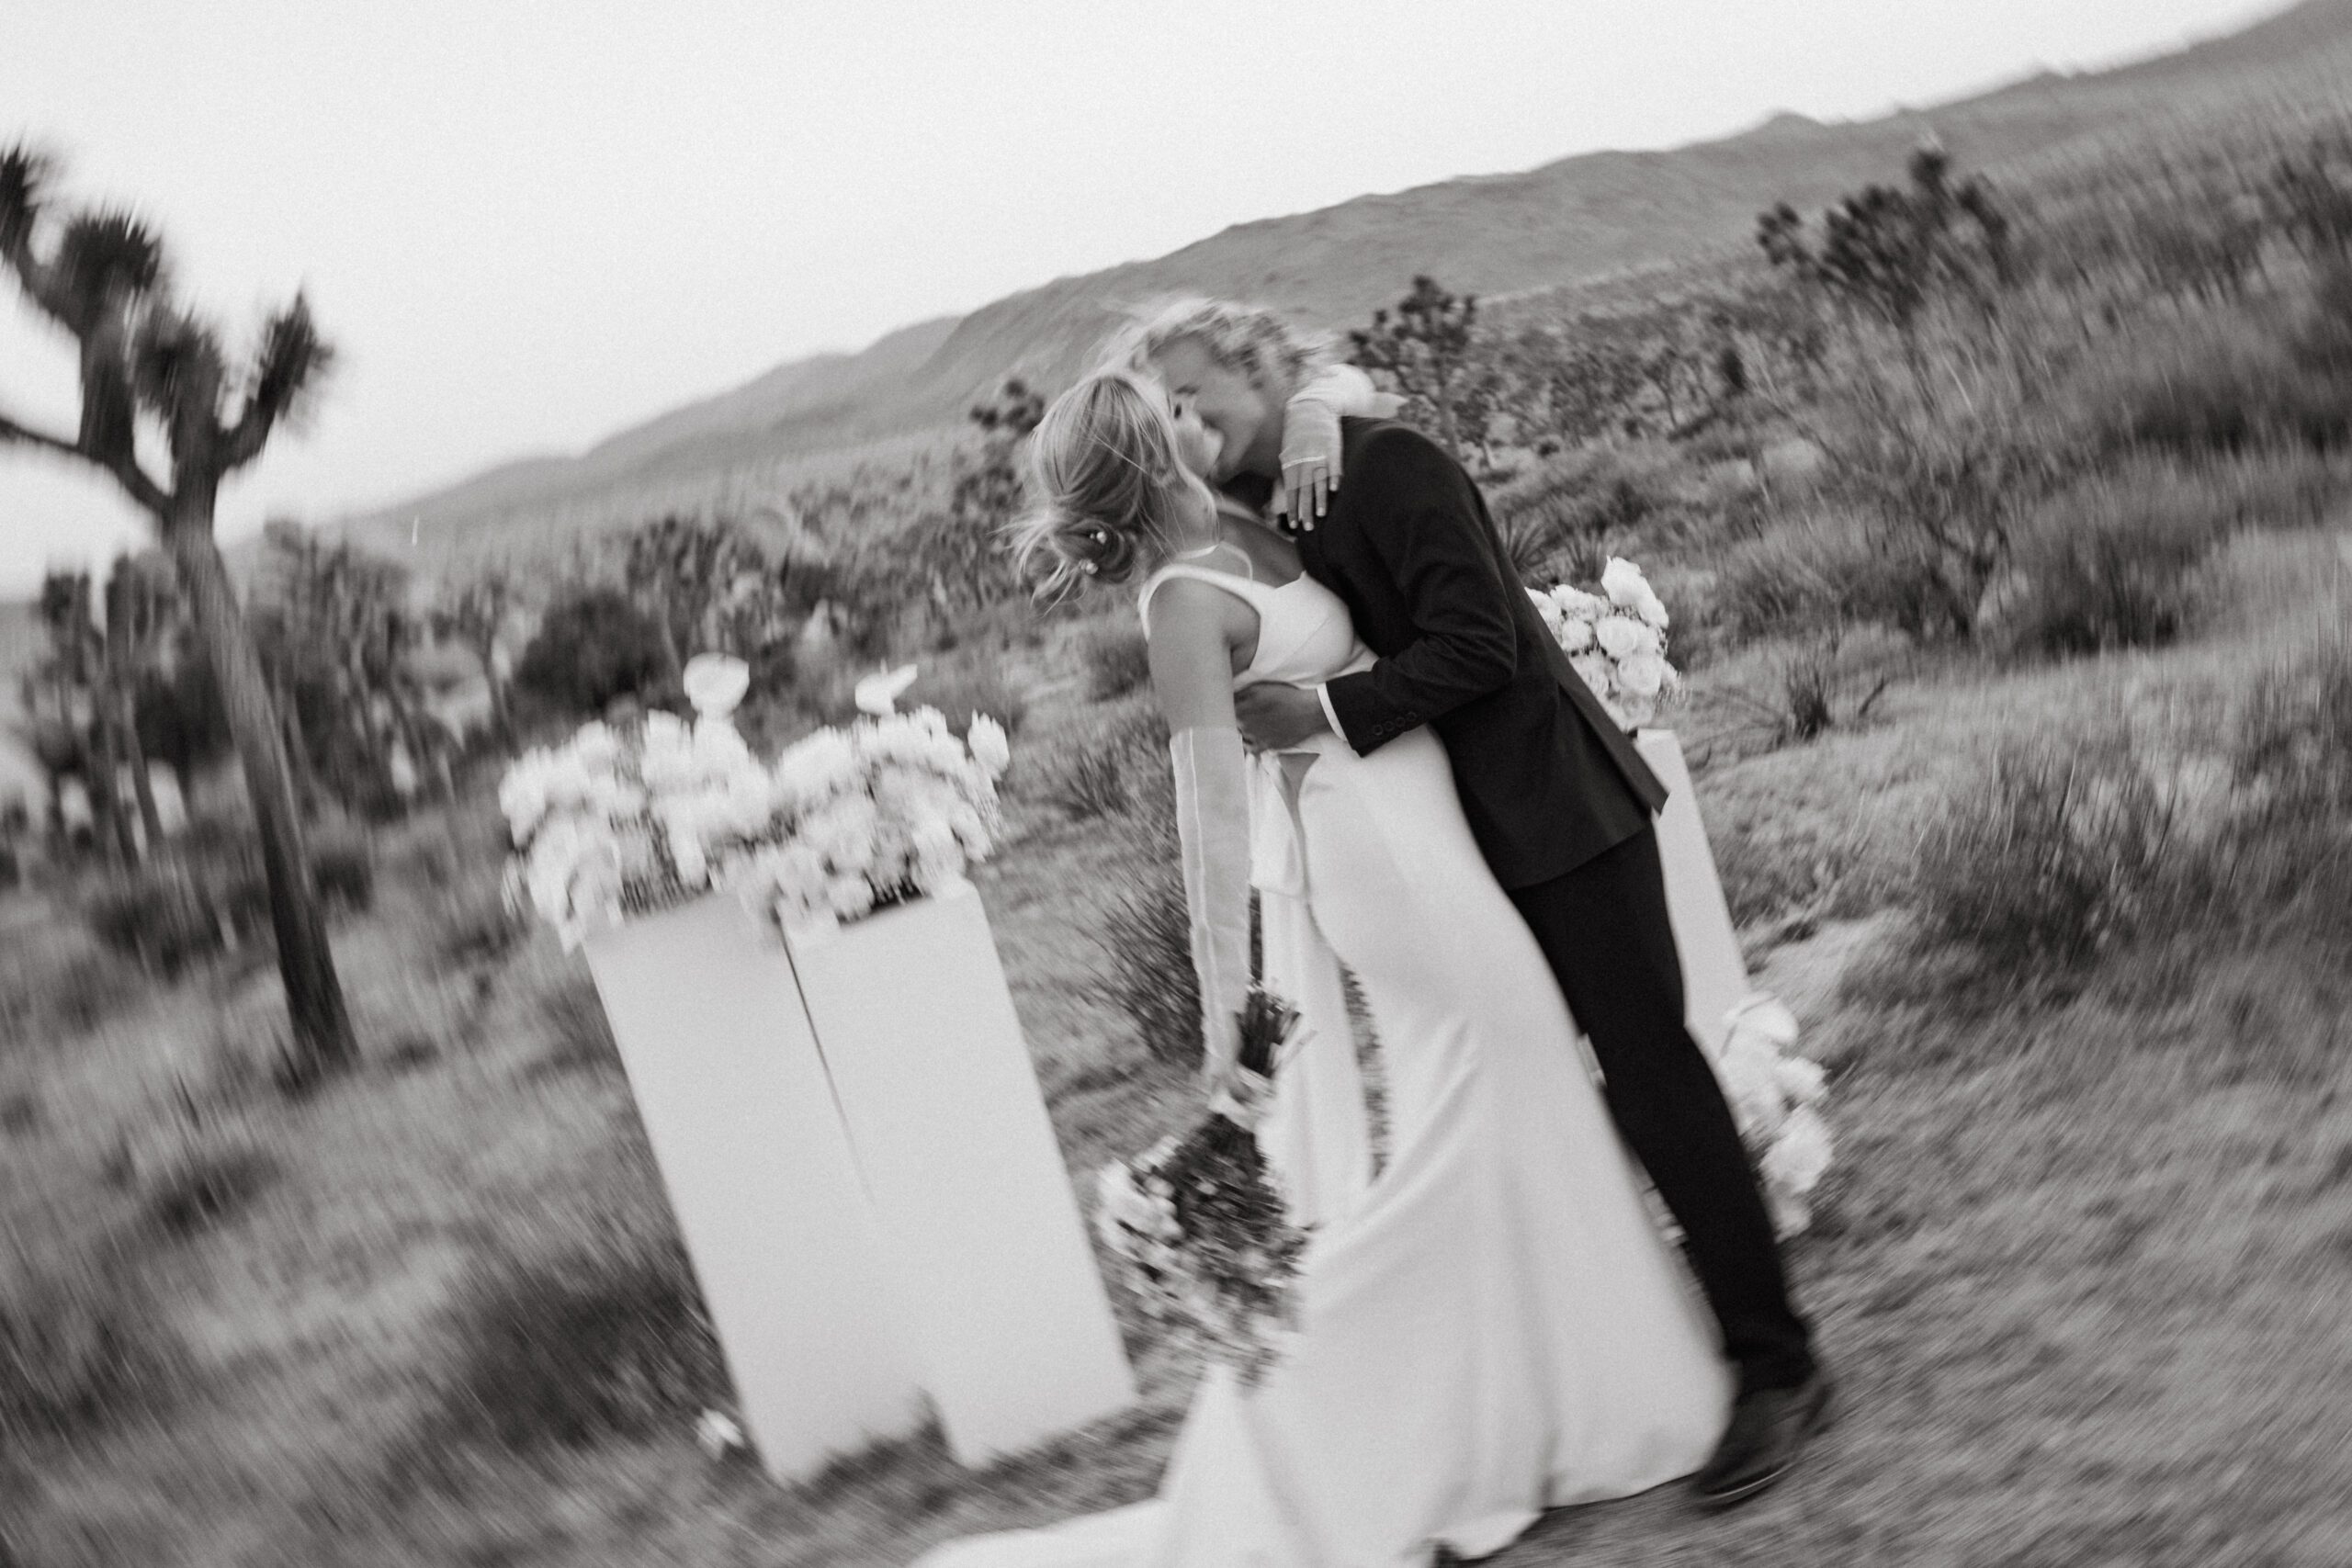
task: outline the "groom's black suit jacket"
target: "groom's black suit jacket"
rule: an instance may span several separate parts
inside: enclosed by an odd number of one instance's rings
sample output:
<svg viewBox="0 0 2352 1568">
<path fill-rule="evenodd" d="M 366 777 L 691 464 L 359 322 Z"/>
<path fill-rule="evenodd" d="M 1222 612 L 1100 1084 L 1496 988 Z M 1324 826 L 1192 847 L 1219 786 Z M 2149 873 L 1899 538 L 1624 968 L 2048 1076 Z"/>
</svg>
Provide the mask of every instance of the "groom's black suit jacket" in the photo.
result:
<svg viewBox="0 0 2352 1568">
<path fill-rule="evenodd" d="M 1329 704 L 1351 749 L 1363 755 L 1417 727 L 1430 725 L 1447 745 L 1469 826 L 1503 886 L 1522 888 L 1558 877 L 1649 827 L 1668 792 L 1570 665 L 1520 582 L 1476 484 L 1460 464 L 1419 432 L 1391 421 L 1343 419 L 1343 481 L 1324 518 L 1296 537 L 1306 571 L 1343 598 L 1377 664 L 1328 683 Z"/>
</svg>

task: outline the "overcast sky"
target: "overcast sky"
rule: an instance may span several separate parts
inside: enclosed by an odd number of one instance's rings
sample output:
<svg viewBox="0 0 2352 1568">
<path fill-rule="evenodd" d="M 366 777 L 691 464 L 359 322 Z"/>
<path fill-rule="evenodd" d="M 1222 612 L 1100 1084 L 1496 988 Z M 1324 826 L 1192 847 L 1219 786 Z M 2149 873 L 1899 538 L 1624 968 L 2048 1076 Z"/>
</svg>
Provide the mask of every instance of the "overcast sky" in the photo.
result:
<svg viewBox="0 0 2352 1568">
<path fill-rule="evenodd" d="M 852 349 L 911 321 L 967 310 L 1018 288 L 1174 249 L 1228 225 L 1463 175 L 1512 171 L 1586 150 L 1664 147 L 1735 132 L 1780 109 L 1848 119 L 1951 97 L 2041 68 L 2092 68 L 2225 31 L 2282 6 L 2243 0 L 1541 0 L 1407 5 L 1376 0 L 1007 0 L 1003 3 L 417 0 L 368 6 L 299 0 L 6 0 L 0 20 L 0 141 L 26 136 L 66 160 L 69 195 L 132 206 L 160 224 L 186 289 L 243 337 L 272 303 L 305 288 L 343 357 L 309 428 L 280 443 L 223 498 L 224 535 L 281 513 L 316 519 L 401 498 L 514 456 L 578 449 L 623 426 L 816 350 Z M 103 555 L 138 532 L 132 513 L 97 480 L 17 449 L 0 449 L 0 592 L 20 592 L 50 563 Z M 64 426 L 74 404 L 65 350 L 6 290 L 0 314 L 0 409 Z"/>
</svg>

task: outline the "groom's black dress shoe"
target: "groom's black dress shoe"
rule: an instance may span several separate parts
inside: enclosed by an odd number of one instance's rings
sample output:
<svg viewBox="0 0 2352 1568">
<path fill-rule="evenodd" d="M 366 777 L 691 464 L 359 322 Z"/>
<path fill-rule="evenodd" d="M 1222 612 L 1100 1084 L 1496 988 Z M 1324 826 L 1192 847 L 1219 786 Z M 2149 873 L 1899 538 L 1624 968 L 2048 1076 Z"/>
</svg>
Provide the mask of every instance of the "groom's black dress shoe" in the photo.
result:
<svg viewBox="0 0 2352 1568">
<path fill-rule="evenodd" d="M 1712 1510 L 1726 1508 L 1755 1496 L 1779 1481 L 1792 1468 L 1805 1441 L 1828 1425 L 1832 1391 L 1827 1374 L 1817 1370 L 1806 1382 L 1792 1388 L 1758 1390 L 1741 1396 L 1735 1404 L 1727 1428 L 1714 1453 L 1691 1482 L 1701 1507 Z"/>
</svg>

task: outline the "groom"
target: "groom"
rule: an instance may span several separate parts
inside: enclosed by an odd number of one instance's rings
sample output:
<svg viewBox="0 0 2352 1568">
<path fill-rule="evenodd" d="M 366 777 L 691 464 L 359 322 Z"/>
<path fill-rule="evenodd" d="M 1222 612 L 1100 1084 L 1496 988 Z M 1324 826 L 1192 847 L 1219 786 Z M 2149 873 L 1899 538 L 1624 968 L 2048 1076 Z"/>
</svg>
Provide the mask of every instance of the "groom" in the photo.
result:
<svg viewBox="0 0 2352 1568">
<path fill-rule="evenodd" d="M 1703 1506 L 1724 1507 L 1757 1495 L 1784 1475 L 1826 1415 L 1829 1390 L 1788 1292 L 1770 1221 L 1726 1101 L 1685 1020 L 1684 988 L 1652 820 L 1667 792 L 1553 641 L 1513 571 L 1476 486 L 1458 462 L 1408 425 L 1351 418 L 1342 421 L 1342 486 L 1296 536 L 1306 571 L 1343 598 L 1377 663 L 1314 690 L 1259 683 L 1236 695 L 1243 734 L 1260 750 L 1287 750 L 1329 728 L 1363 754 L 1419 726 L 1432 726 L 1449 749 L 1464 812 L 1485 856 L 1533 932 L 1600 1063 L 1612 1118 L 1685 1233 L 1686 1250 L 1738 1374 L 1738 1396 L 1723 1442 L 1693 1483 Z M 1223 440 L 1216 479 L 1256 502 L 1282 479 L 1284 407 L 1311 361 L 1303 344 L 1276 315 L 1255 307 L 1204 301 L 1173 307 L 1134 330 L 1126 349 Z"/>
</svg>

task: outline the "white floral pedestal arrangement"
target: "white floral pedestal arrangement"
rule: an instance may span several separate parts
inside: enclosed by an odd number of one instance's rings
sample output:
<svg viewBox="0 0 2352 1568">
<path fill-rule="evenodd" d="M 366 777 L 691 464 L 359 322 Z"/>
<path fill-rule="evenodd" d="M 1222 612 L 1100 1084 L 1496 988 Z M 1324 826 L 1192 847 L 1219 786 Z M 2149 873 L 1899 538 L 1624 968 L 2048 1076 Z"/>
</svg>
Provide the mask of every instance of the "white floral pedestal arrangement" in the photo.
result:
<svg viewBox="0 0 2352 1568">
<path fill-rule="evenodd" d="M 915 1429 L 923 1416 L 920 1381 L 897 1325 L 885 1241 L 863 1190 L 855 1159 L 818 1053 L 778 1024 L 807 1026 L 792 970 L 730 896 L 711 896 L 593 933 L 584 951 L 738 1396 L 742 1421 L 766 1469 L 783 1482 L 805 1478 L 839 1455 Z"/>
<path fill-rule="evenodd" d="M 957 1458 L 979 1464 L 1133 1404 L 1136 1392 L 977 895 L 964 874 L 993 843 L 996 779 L 1010 761 L 1002 729 L 978 716 L 961 740 L 936 712 L 891 713 L 911 669 L 860 685 L 867 720 L 815 734 L 763 767 L 728 719 L 748 682 L 741 661 L 703 657 L 685 671 L 697 723 L 658 713 L 626 729 L 587 725 L 568 744 L 518 759 L 500 792 L 517 851 L 513 886 L 587 957 L 756 1448 L 779 1479 L 804 1479 L 835 1457 L 917 1427 L 928 1394 Z"/>
<path fill-rule="evenodd" d="M 1570 662 L 1617 723 L 1634 735 L 1636 748 L 1668 792 L 1656 828 L 1668 909 L 1686 988 L 1686 1022 L 1713 1066 L 1748 1149 L 1755 1157 L 1776 1226 L 1786 1235 L 1810 1224 L 1809 1197 L 1832 1158 L 1833 1140 L 1820 1109 L 1826 1080 L 1819 1066 L 1796 1053 L 1796 1021 L 1776 998 L 1752 989 L 1679 741 L 1672 731 L 1651 727 L 1660 708 L 1681 694 L 1682 679 L 1667 659 L 1668 613 L 1636 565 L 1614 557 L 1608 560 L 1597 595 L 1566 584 L 1528 592 Z"/>
<path fill-rule="evenodd" d="M 800 927 L 787 935 L 791 962 L 881 1232 L 915 1363 L 957 1461 L 981 1465 L 1133 1404 L 1137 1393 L 1028 1054 L 978 894 L 960 878 L 931 896 L 894 907 L 837 930 Z"/>
</svg>

